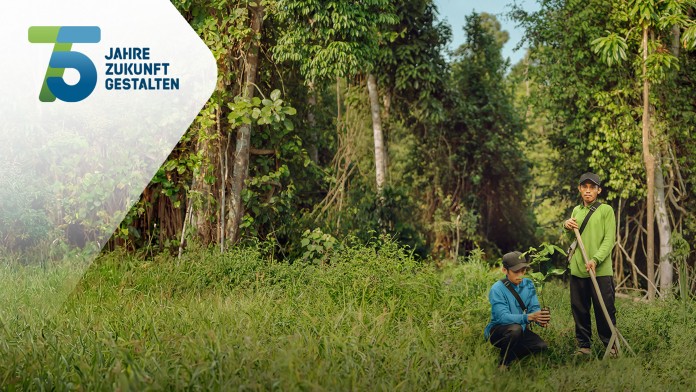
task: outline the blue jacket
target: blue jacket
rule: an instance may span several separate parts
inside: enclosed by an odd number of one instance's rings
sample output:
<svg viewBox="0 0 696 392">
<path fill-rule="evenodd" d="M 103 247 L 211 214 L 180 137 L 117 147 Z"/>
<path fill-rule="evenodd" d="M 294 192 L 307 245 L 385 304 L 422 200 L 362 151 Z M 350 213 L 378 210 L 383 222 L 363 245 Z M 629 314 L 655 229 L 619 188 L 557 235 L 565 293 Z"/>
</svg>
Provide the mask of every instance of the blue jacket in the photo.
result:
<svg viewBox="0 0 696 392">
<path fill-rule="evenodd" d="M 489 339 L 491 329 L 496 326 L 500 325 L 515 324 L 520 324 L 524 331 L 528 323 L 526 314 L 524 314 L 518 302 L 502 281 L 497 281 L 491 288 L 489 295 L 489 300 L 491 304 L 491 321 L 486 327 L 484 333 L 484 338 Z M 527 314 L 533 313 L 540 310 L 540 307 L 533 282 L 525 277 L 519 285 L 511 284 L 527 307 Z"/>
</svg>

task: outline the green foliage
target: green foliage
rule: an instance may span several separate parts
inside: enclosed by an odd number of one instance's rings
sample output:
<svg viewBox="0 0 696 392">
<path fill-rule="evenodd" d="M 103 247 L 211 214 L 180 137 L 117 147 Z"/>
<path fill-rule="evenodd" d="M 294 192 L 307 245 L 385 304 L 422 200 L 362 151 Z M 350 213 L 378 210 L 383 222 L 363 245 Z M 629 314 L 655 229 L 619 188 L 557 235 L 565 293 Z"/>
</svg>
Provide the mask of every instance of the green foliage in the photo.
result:
<svg viewBox="0 0 696 392">
<path fill-rule="evenodd" d="M 280 90 L 273 90 L 268 98 L 255 98 L 251 101 L 240 99 L 234 104 L 230 104 L 231 111 L 229 117 L 230 122 L 253 121 L 251 148 L 262 153 L 251 155 L 249 172 L 242 198 L 245 208 L 245 214 L 240 225 L 240 229 L 245 241 L 264 240 L 274 240 L 285 254 L 294 252 L 293 246 L 298 246 L 300 235 L 304 229 L 300 224 L 303 204 L 313 202 L 314 198 L 307 196 L 318 176 L 317 169 L 311 162 L 297 128 L 294 124 L 303 121 L 296 116 L 297 112 L 291 105 L 292 96 L 281 98 Z M 267 80 L 268 75 L 264 75 L 261 81 L 263 85 L 273 84 L 273 80 Z"/>
<path fill-rule="evenodd" d="M 350 223 L 351 234 L 367 243 L 375 233 L 385 234 L 390 236 L 398 243 L 413 250 L 421 257 L 427 257 L 427 246 L 421 234 L 422 230 L 419 226 L 419 222 L 413 218 L 417 213 L 417 208 L 402 188 L 386 186 L 379 195 L 371 188 L 363 185 L 351 191 L 351 199 L 356 207 L 347 210 L 345 215 L 354 214 L 354 221 Z"/>
<path fill-rule="evenodd" d="M 531 266 L 540 266 L 544 263 L 552 260 L 552 256 L 557 252 L 563 256 L 567 256 L 566 252 L 561 248 L 556 245 L 548 243 L 541 243 L 538 249 L 534 247 L 530 247 L 523 255 L 528 256 L 530 261 Z M 556 269 L 554 269 L 554 274 L 559 271 Z"/>
<path fill-rule="evenodd" d="M 688 241 L 686 241 L 680 232 L 674 231 L 670 239 L 670 244 L 672 248 L 672 251 L 669 256 L 670 257 L 670 261 L 675 267 L 678 273 L 678 282 L 679 294 L 682 300 L 687 300 L 691 298 L 691 291 L 689 285 L 693 271 L 688 262 L 688 258 L 691 253 L 691 247 Z"/>
<path fill-rule="evenodd" d="M 599 54 L 610 67 L 613 64 L 618 63 L 627 59 L 626 51 L 628 47 L 625 39 L 614 32 L 608 32 L 609 34 L 605 37 L 601 37 L 597 38 L 591 42 L 594 53 Z"/>
<path fill-rule="evenodd" d="M 435 212 L 439 206 L 448 210 L 443 219 L 451 221 L 447 216 L 468 215 L 475 213 L 479 220 L 478 234 L 488 243 L 480 245 L 505 250 L 528 244 L 532 241 L 533 232 L 526 196 L 526 188 L 530 179 L 527 164 L 520 150 L 523 124 L 514 107 L 511 93 L 506 85 L 504 76 L 508 64 L 501 56 L 502 41 L 490 29 L 492 17 L 475 14 L 468 16 L 465 28 L 466 43 L 456 50 L 450 77 L 450 96 L 445 102 L 449 115 L 447 120 L 436 128 L 423 133 L 423 144 L 417 151 L 419 162 L 427 162 L 426 166 L 414 169 L 424 173 L 425 183 L 438 184 L 437 194 L 427 196 L 435 202 L 428 208 Z M 465 248 L 470 249 L 476 247 L 470 241 Z"/>
<path fill-rule="evenodd" d="M 253 122 L 258 125 L 268 125 L 281 124 L 286 130 L 291 131 L 294 129 L 293 123 L 285 116 L 291 116 L 297 113 L 296 109 L 284 103 L 280 97 L 281 91 L 276 89 L 272 91 L 269 98 L 264 98 L 254 97 L 250 99 L 242 96 L 236 96 L 232 103 L 227 103 L 230 110 L 228 117 L 229 125 L 235 128 L 245 124 L 249 125 Z"/>
<path fill-rule="evenodd" d="M 277 43 L 272 49 L 274 58 L 280 62 L 292 62 L 299 63 L 301 73 L 311 85 L 325 80 L 340 77 L 349 77 L 371 71 L 378 54 L 379 46 L 387 38 L 382 35 L 382 27 L 394 24 L 398 21 L 394 13 L 394 4 L 388 0 L 374 0 L 366 2 L 354 2 L 336 1 L 314 2 L 291 0 L 277 0 L 276 17 L 282 26 Z"/>
<path fill-rule="evenodd" d="M 445 87 L 447 80 L 447 65 L 443 55 L 451 35 L 451 29 L 446 23 L 437 20 L 437 11 L 433 2 L 429 1 L 414 0 L 401 3 L 395 10 L 399 22 L 390 26 L 385 26 L 393 37 L 382 46 L 373 72 L 378 76 L 380 86 L 385 90 L 385 94 L 399 96 L 392 102 L 394 118 L 387 122 L 387 128 L 394 120 L 406 122 L 412 127 L 433 125 L 444 120 L 446 116 L 443 105 L 443 98 L 446 94 Z"/>
<path fill-rule="evenodd" d="M 300 140 L 292 135 L 294 125 L 287 116 L 292 116 L 296 114 L 296 110 L 287 104 L 280 98 L 281 94 L 280 90 L 273 90 L 268 98 L 255 97 L 251 99 L 236 96 L 233 103 L 229 103 L 230 112 L 228 119 L 231 126 L 237 127 L 243 124 L 269 125 L 270 132 L 258 132 L 257 143 L 280 147 L 273 152 L 272 159 L 261 159 L 262 162 L 257 162 L 242 194 L 242 199 L 246 207 L 246 212 L 240 224 L 240 229 L 245 231 L 247 236 L 259 238 L 259 229 L 270 226 L 280 216 L 291 214 L 293 201 L 295 197 L 295 187 L 290 176 L 290 170 L 287 163 L 281 163 L 281 158 L 289 156 L 290 160 L 300 158 L 306 162 L 308 158 L 302 155 Z"/>
<path fill-rule="evenodd" d="M 532 247 L 522 254 L 529 260 L 530 267 L 537 269 L 537 271 L 532 271 L 527 274 L 533 282 L 535 286 L 543 307 L 544 301 L 544 287 L 547 279 L 552 276 L 561 276 L 566 272 L 566 268 L 554 268 L 548 265 L 554 254 L 559 254 L 563 256 L 567 256 L 566 252 L 561 248 L 555 245 L 547 243 L 541 243 L 538 248 Z"/>
<path fill-rule="evenodd" d="M 530 118 L 545 118 L 543 137 L 548 140 L 551 148 L 557 152 L 552 158 L 551 166 L 554 171 L 555 185 L 544 191 L 545 196 L 560 199 L 577 195 L 575 187 L 565 184 L 573 184 L 579 173 L 591 170 L 603 176 L 605 184 L 605 195 L 613 196 L 613 189 L 624 189 L 626 184 L 612 184 L 615 175 L 623 175 L 626 161 L 623 155 L 608 154 L 602 150 L 606 143 L 601 146 L 589 145 L 589 141 L 597 140 L 600 144 L 604 136 L 596 135 L 599 119 L 615 119 L 616 112 L 606 113 L 597 100 L 598 94 L 627 86 L 624 80 L 631 71 L 624 65 L 608 68 L 594 56 L 592 41 L 612 30 L 615 22 L 609 19 L 612 8 L 612 2 L 590 0 L 585 3 L 548 0 L 540 2 L 540 11 L 528 13 L 518 9 L 512 13 L 527 31 L 526 36 L 531 48 L 526 68 L 527 80 L 534 87 L 534 94 L 528 95 Z M 617 129 L 613 124 L 606 129 L 617 135 L 630 135 L 629 141 L 633 142 L 636 126 Z M 606 156 L 606 160 L 597 163 L 594 152 L 601 156 Z M 613 49 L 621 48 L 619 36 Z M 635 122 L 635 113 L 631 113 L 633 122 Z M 629 150 L 628 154 L 630 158 L 634 150 Z M 633 187 L 641 187 L 640 182 Z"/>
<path fill-rule="evenodd" d="M 590 158 L 592 164 L 599 168 L 598 172 L 607 179 L 604 186 L 612 190 L 604 196 L 609 200 L 620 198 L 627 200 L 633 200 L 643 197 L 645 190 L 643 177 L 642 148 L 641 130 L 636 120 L 639 114 L 634 106 L 635 92 L 626 86 L 625 88 L 618 88 L 610 92 L 597 92 L 594 98 L 603 110 L 592 117 L 592 124 L 597 127 L 595 135 L 588 140 L 587 144 L 591 151 Z"/>
<path fill-rule="evenodd" d="M 180 145 L 157 174 L 142 202 L 128 215 L 118 236 L 138 247 L 164 240 L 182 222 L 171 218 L 167 229 L 155 215 L 180 216 L 190 200 L 197 215 L 207 206 L 205 223 L 217 224 L 220 210 L 222 151 L 233 151 L 235 127 L 250 123 L 252 154 L 243 198 L 245 213 L 241 223 L 243 241 L 273 243 L 276 257 L 291 260 L 306 252 L 301 243 L 305 231 L 316 227 L 340 240 L 353 236 L 366 243 L 376 234 L 388 234 L 423 256 L 458 257 L 481 247 L 490 255 L 544 241 L 558 241 L 558 226 L 577 197 L 573 179 L 588 169 L 605 178 L 603 196 L 614 204 L 621 199 L 624 214 L 634 214 L 645 191 L 641 157 L 636 67 L 630 54 L 638 52 L 637 30 L 628 23 L 636 17 L 658 26 L 650 57 L 651 79 L 662 83 L 654 89 L 657 133 L 658 140 L 673 140 L 674 160 L 665 159 L 665 174 L 681 169 L 685 187 L 674 194 L 680 204 L 695 188 L 693 124 L 693 59 L 689 55 L 673 56 L 666 50 L 672 24 L 683 26 L 681 46 L 690 46 L 693 27 L 685 15 L 692 5 L 687 2 L 626 2 L 542 0 L 539 13 L 516 12 L 532 47 L 528 61 L 509 72 L 500 51 L 508 36 L 492 14 L 475 14 L 467 17 L 467 42 L 447 59 L 442 55 L 452 31 L 438 19 L 435 4 L 430 1 L 307 2 L 288 0 L 256 2 L 183 0 L 174 3 L 212 51 L 218 63 L 218 88 Z M 389 165 L 387 196 L 379 199 L 369 179 L 374 171 L 369 113 L 361 77 L 370 71 L 378 78 Z M 255 90 L 262 96 L 244 100 L 242 92 L 245 53 L 253 41 L 261 46 Z M 319 219 L 312 212 L 337 183 L 341 169 L 350 173 L 332 210 Z M 250 10 L 261 4 L 266 11 L 261 36 L 251 36 Z M 188 189 L 194 176 L 211 188 L 208 195 Z M 357 128 L 346 144 L 347 126 Z M 683 227 L 695 227 L 686 216 Z M 665 145 L 664 158 L 673 152 Z"/>
<path fill-rule="evenodd" d="M 684 48 L 688 50 L 692 50 L 696 48 L 696 23 L 692 23 L 688 28 L 686 28 L 682 36 L 684 44 Z"/>
<path fill-rule="evenodd" d="M 609 201 L 620 214 L 618 221 L 622 230 L 633 225 L 632 219 L 645 209 L 646 180 L 642 154 L 642 88 L 645 77 L 650 83 L 650 150 L 658 159 L 658 168 L 665 179 L 665 192 L 672 228 L 690 238 L 691 216 L 683 207 L 689 204 L 681 195 L 688 188 L 693 191 L 691 170 L 695 149 L 690 130 L 694 128 L 693 54 L 680 50 L 690 46 L 694 2 L 666 1 L 604 1 L 574 2 L 548 0 L 540 2 L 540 11 L 530 14 L 518 9 L 513 13 L 526 29 L 531 49 L 529 61 L 519 67 L 517 77 L 526 81 L 529 118 L 533 118 L 541 130 L 536 134 L 549 141 L 553 181 L 541 194 L 548 200 L 566 201 L 566 218 L 571 198 L 577 198 L 573 179 L 586 170 L 597 172 L 603 179 L 602 197 Z M 642 74 L 642 40 L 644 27 L 648 29 L 647 75 Z M 560 219 L 556 218 L 554 228 L 547 240 L 557 241 Z M 638 259 L 644 258 L 639 247 Z"/>
<path fill-rule="evenodd" d="M 302 256 L 302 261 L 311 264 L 319 264 L 323 265 L 330 258 L 332 253 L 341 249 L 341 245 L 335 237 L 327 233 L 323 233 L 319 227 L 311 231 L 307 230 L 302 234 L 301 245 L 303 251 Z"/>
</svg>

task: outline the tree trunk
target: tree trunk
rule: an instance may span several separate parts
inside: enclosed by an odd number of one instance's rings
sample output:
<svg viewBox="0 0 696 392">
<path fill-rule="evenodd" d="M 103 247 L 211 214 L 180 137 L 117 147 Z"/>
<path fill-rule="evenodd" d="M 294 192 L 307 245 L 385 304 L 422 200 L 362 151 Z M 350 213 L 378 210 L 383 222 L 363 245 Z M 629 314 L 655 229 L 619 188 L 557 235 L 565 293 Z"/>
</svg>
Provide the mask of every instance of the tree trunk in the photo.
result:
<svg viewBox="0 0 696 392">
<path fill-rule="evenodd" d="M 680 28 L 677 24 L 672 27 L 672 38 L 671 49 L 672 55 L 673 55 L 678 58 L 680 53 Z"/>
<path fill-rule="evenodd" d="M 200 134 L 196 149 L 202 156 L 202 163 L 198 172 L 194 174 L 195 178 L 193 189 L 193 193 L 197 194 L 200 199 L 200 207 L 193 209 L 192 219 L 190 223 L 194 229 L 199 239 L 203 244 L 207 245 L 215 242 L 218 236 L 217 227 L 213 218 L 217 216 L 219 209 L 216 204 L 219 183 L 212 184 L 206 181 L 206 177 L 209 175 L 208 170 L 213 170 L 212 175 L 216 178 L 221 178 L 219 175 L 218 158 L 217 153 L 219 149 L 220 135 L 216 135 L 212 137 L 208 133 L 217 132 L 217 126 L 200 130 Z"/>
<path fill-rule="evenodd" d="M 379 194 L 383 190 L 385 182 L 386 168 L 386 159 L 384 147 L 384 140 L 383 136 L 380 112 L 380 107 L 376 79 L 374 75 L 369 73 L 367 81 L 368 91 L 372 118 L 375 152 L 376 181 Z"/>
<path fill-rule="evenodd" d="M 661 167 L 661 159 L 659 155 L 656 157 L 655 178 L 655 204 L 657 225 L 659 236 L 659 252 L 660 258 L 659 262 L 660 274 L 660 279 L 659 286 L 661 294 L 666 298 L 670 295 L 673 279 L 673 270 L 669 258 L 672 250 L 671 241 L 671 227 L 669 219 L 665 194 L 664 176 Z"/>
<path fill-rule="evenodd" d="M 673 280 L 673 268 L 669 258 L 672 251 L 671 240 L 671 226 L 668 214 L 668 203 L 665 196 L 665 182 L 662 167 L 664 161 L 663 154 L 659 153 L 656 158 L 655 176 L 656 196 L 655 204 L 657 225 L 659 236 L 659 251 L 660 259 L 659 263 L 660 277 L 659 288 L 664 297 L 670 297 Z M 680 49 L 679 45 L 680 37 L 680 30 L 678 25 L 672 26 L 672 36 L 671 51 L 675 58 L 679 56 Z M 659 148 L 660 153 L 666 149 Z"/>
<path fill-rule="evenodd" d="M 243 203 L 241 198 L 244 187 L 244 183 L 248 175 L 250 147 L 250 125 L 242 125 L 237 129 L 233 171 L 230 187 L 227 223 L 226 228 L 227 238 L 233 245 L 238 239 L 240 222 L 243 215 Z M 251 99 L 254 95 L 258 63 L 259 41 L 263 21 L 264 7 L 259 5 L 250 9 L 252 16 L 251 21 L 252 35 L 250 47 L 246 57 L 245 74 L 245 83 L 242 93 L 245 98 Z"/>
<path fill-rule="evenodd" d="M 654 277 L 655 273 L 654 264 L 654 224 L 655 220 L 654 216 L 655 202 L 655 159 L 650 149 L 651 145 L 650 132 L 649 95 L 650 86 L 647 76 L 647 67 L 646 63 L 648 55 L 648 26 L 643 26 L 643 40 L 642 44 L 643 54 L 642 74 L 643 78 L 643 104 L 642 127 L 642 140 L 643 156 L 646 172 L 647 204 L 647 220 L 646 224 L 647 230 L 646 252 L 647 262 L 648 294 L 648 300 L 652 300 L 655 296 Z"/>
<path fill-rule="evenodd" d="M 309 127 L 309 133 L 307 151 L 310 158 L 314 163 L 318 163 L 318 148 L 317 143 L 318 139 L 317 134 L 315 113 L 317 102 L 317 95 L 314 83 L 310 83 L 308 87 L 308 98 L 307 102 L 308 104 L 307 119 Z"/>
</svg>

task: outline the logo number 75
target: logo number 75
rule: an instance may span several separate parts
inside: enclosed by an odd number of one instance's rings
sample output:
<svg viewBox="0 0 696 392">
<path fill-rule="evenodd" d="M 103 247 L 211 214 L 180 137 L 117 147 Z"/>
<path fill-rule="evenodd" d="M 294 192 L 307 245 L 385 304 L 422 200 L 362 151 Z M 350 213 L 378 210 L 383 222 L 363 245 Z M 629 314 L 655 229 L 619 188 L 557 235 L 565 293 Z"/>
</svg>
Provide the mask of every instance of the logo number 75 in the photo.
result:
<svg viewBox="0 0 696 392">
<path fill-rule="evenodd" d="M 89 96 L 95 88 L 97 80 L 97 73 L 94 63 L 83 53 L 71 50 L 74 43 L 98 43 L 101 39 L 101 29 L 96 26 L 31 26 L 28 32 L 28 38 L 30 43 L 44 43 L 55 44 L 49 63 L 39 97 L 41 102 L 53 102 L 57 99 L 67 102 L 78 102 Z M 71 86 L 64 81 L 63 75 L 66 68 L 76 69 L 80 76 L 79 82 Z"/>
</svg>

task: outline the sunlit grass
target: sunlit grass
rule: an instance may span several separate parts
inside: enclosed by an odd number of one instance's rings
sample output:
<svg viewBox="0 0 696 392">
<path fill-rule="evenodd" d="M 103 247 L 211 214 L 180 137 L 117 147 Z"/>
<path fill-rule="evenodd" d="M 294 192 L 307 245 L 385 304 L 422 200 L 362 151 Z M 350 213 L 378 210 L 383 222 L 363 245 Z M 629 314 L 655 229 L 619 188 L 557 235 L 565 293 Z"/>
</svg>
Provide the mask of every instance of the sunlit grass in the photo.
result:
<svg viewBox="0 0 696 392">
<path fill-rule="evenodd" d="M 5 389 L 158 390 L 391 390 L 689 390 L 696 382 L 692 327 L 696 321 L 695 305 L 670 302 L 647 304 L 618 301 L 619 328 L 639 355 L 608 361 L 593 360 L 578 362 L 572 359 L 574 331 L 568 303 L 568 292 L 561 282 L 547 284 L 544 299 L 552 310 L 553 322 L 547 330 L 536 329 L 552 346 L 546 354 L 523 360 L 501 375 L 496 369 L 496 350 L 483 340 L 482 331 L 489 318 L 488 288 L 501 274 L 479 261 L 437 269 L 428 264 L 414 261 L 391 243 L 381 248 L 352 248 L 337 256 L 325 267 L 280 264 L 266 259 L 253 249 L 239 250 L 223 255 L 204 249 L 188 253 L 181 262 L 163 255 L 150 262 L 119 252 L 102 256 L 87 273 L 58 314 L 42 321 L 3 317 L 0 332 L 0 383 Z M 594 346 L 597 356 L 602 347 Z"/>
</svg>

